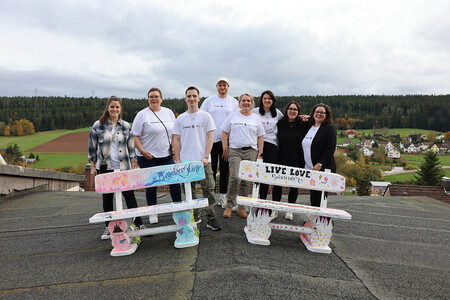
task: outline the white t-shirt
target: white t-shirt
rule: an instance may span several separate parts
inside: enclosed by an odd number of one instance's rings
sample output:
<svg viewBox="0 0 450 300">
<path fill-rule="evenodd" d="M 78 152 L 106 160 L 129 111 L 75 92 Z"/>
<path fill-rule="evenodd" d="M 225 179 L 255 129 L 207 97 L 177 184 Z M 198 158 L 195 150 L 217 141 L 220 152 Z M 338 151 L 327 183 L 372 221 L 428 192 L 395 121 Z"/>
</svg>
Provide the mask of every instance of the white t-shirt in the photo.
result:
<svg viewBox="0 0 450 300">
<path fill-rule="evenodd" d="M 119 132 L 117 132 L 113 138 L 112 141 L 110 149 L 111 167 L 112 170 L 116 169 L 120 169 L 120 164 L 119 155 L 118 144 L 119 146 L 118 136 Z M 112 132 L 114 133 L 116 131 L 117 125 L 112 124 Z"/>
<path fill-rule="evenodd" d="M 307 133 L 302 141 L 302 146 L 304 155 L 305 165 L 304 169 L 313 169 L 313 165 L 311 157 L 311 145 L 314 138 L 316 134 L 320 127 L 321 126 L 317 127 L 312 126 Z"/>
<path fill-rule="evenodd" d="M 133 122 L 132 129 L 133 136 L 138 136 L 144 149 L 149 152 L 155 157 L 159 158 L 171 155 L 169 152 L 169 139 L 171 141 L 172 130 L 175 121 L 175 117 L 173 113 L 170 109 L 163 107 L 158 112 L 154 111 L 160 120 L 155 115 L 148 107 L 138 112 Z M 140 152 L 136 149 L 136 155 L 143 156 Z M 167 129 L 167 134 L 163 124 L 160 122 L 162 121 Z"/>
<path fill-rule="evenodd" d="M 186 112 L 179 115 L 175 122 L 173 129 L 173 134 L 180 135 L 180 142 L 181 146 L 180 157 L 181 160 L 196 161 L 200 161 L 204 154 L 207 141 L 207 132 L 212 131 L 216 129 L 214 122 L 210 114 L 204 111 L 200 110 L 192 114 Z M 211 158 L 207 159 L 210 163 Z"/>
<path fill-rule="evenodd" d="M 229 134 L 229 148 L 237 149 L 251 146 L 253 149 L 258 150 L 257 142 L 257 138 L 264 135 L 265 133 L 261 120 L 259 116 L 253 113 L 248 116 L 244 115 L 238 111 L 228 116 L 223 123 L 221 129 Z"/>
<path fill-rule="evenodd" d="M 265 132 L 264 138 L 264 142 L 268 142 L 277 145 L 277 122 L 281 119 L 283 118 L 283 114 L 277 108 L 276 111 L 276 117 L 272 117 L 270 110 L 267 114 L 267 111 L 262 117 L 259 112 L 259 107 L 256 108 L 252 109 L 252 112 L 260 116 Z"/>
<path fill-rule="evenodd" d="M 228 96 L 225 98 L 221 98 L 216 95 L 207 98 L 201 105 L 200 109 L 209 113 L 212 117 L 214 121 L 216 128 L 221 128 L 221 126 L 224 121 L 231 113 L 239 110 L 238 102 L 234 97 Z M 221 130 L 216 130 L 214 134 L 214 142 L 217 142 L 221 141 Z"/>
</svg>

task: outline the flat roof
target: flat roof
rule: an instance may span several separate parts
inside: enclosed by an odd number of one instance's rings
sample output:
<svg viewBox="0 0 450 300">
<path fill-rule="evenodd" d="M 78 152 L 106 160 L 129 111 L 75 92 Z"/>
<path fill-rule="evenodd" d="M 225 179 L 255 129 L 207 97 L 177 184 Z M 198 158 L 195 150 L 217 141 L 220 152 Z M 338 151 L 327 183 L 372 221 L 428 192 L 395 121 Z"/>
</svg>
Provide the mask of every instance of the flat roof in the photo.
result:
<svg viewBox="0 0 450 300">
<path fill-rule="evenodd" d="M 331 245 L 333 251 L 330 255 L 308 252 L 296 233 L 273 231 L 270 240 L 271 246 L 261 246 L 248 243 L 243 230 L 247 222 L 234 212 L 231 219 L 222 218 L 223 209 L 216 206 L 217 219 L 223 227 L 222 231 L 212 231 L 206 228 L 206 219 L 199 226 L 201 234 L 199 246 L 182 249 L 174 248 L 175 233 L 144 237 L 135 254 L 124 257 L 110 257 L 111 243 L 100 239 L 105 224 L 88 224 L 89 218 L 102 210 L 101 195 L 91 192 L 39 192 L 17 197 L 0 198 L 0 267 L 2 274 L 0 285 L 0 296 L 8 299 L 37 298 L 62 298 L 67 299 L 84 298 L 221 299 L 235 298 L 264 299 L 300 298 L 311 299 L 446 299 L 450 293 L 450 205 L 427 197 L 357 197 L 329 196 L 327 207 L 346 210 L 352 215 L 352 220 L 335 220 Z M 295 215 L 292 221 L 284 219 L 284 212 L 272 223 L 303 224 L 303 216 Z M 161 215 L 158 225 L 173 224 L 171 215 Z M 144 193 L 137 193 L 138 205 L 145 205 Z M 308 205 L 309 197 L 303 194 L 297 202 Z M 158 198 L 159 203 L 171 201 L 165 193 Z"/>
</svg>

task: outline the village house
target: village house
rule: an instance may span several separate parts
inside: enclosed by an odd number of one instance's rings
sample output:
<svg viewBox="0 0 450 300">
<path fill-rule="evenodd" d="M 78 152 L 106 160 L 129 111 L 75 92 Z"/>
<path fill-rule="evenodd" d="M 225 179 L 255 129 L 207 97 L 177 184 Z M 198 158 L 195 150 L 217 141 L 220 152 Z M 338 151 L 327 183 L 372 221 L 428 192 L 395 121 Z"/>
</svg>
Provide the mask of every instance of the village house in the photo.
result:
<svg viewBox="0 0 450 300">
<path fill-rule="evenodd" d="M 418 148 L 412 143 L 406 143 L 408 144 L 404 145 L 404 152 L 409 153 L 416 153 L 418 152 Z"/>
<path fill-rule="evenodd" d="M 390 148 L 386 151 L 387 155 L 388 158 L 393 159 L 397 159 L 401 157 L 401 153 L 400 152 L 397 148 L 393 147 L 391 148 Z"/>
<path fill-rule="evenodd" d="M 427 149 L 427 151 L 431 151 L 435 153 L 439 153 L 440 151 L 440 150 L 437 144 L 433 143 L 431 143 Z"/>
<path fill-rule="evenodd" d="M 384 196 L 385 193 L 388 187 L 388 186 L 392 183 L 388 182 L 370 181 L 371 185 L 371 194 L 374 194 Z"/>
<path fill-rule="evenodd" d="M 369 157 L 373 155 L 374 153 L 373 149 L 371 147 L 363 146 L 361 149 L 362 153 L 363 151 L 364 156 L 368 156 Z"/>
<path fill-rule="evenodd" d="M 342 146 L 345 147 L 349 146 L 349 145 L 353 144 L 352 140 L 351 139 L 347 139 L 343 142 Z"/>
<path fill-rule="evenodd" d="M 389 143 L 386 143 L 385 148 L 387 154 L 388 150 L 394 148 L 394 146 L 391 142 L 387 142 Z"/>
<path fill-rule="evenodd" d="M 352 138 L 354 138 L 357 134 L 357 132 L 355 130 L 351 129 L 347 130 L 342 133 L 347 136 L 347 137 L 351 139 Z"/>
</svg>

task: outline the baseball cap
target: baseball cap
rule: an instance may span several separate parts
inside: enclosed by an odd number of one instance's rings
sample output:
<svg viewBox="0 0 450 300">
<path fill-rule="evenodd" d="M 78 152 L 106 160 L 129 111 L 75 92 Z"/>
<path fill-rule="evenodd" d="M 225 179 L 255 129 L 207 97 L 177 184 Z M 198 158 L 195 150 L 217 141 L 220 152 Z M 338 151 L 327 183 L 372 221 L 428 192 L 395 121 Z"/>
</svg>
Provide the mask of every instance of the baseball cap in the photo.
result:
<svg viewBox="0 0 450 300">
<path fill-rule="evenodd" d="M 223 81 L 227 83 L 228 84 L 229 84 L 228 79 L 225 77 L 220 77 L 217 81 L 217 83 L 216 84 L 220 82 L 221 81 Z"/>
</svg>

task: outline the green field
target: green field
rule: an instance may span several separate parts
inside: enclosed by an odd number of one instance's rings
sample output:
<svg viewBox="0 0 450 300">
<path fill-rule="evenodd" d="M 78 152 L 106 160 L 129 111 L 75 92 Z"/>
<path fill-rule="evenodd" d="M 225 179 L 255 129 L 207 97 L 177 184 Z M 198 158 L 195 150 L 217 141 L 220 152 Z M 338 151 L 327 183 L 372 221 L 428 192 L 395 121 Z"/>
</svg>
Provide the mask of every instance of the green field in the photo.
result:
<svg viewBox="0 0 450 300">
<path fill-rule="evenodd" d="M 32 168 L 41 169 L 55 169 L 63 167 L 70 166 L 76 169 L 80 164 L 84 165 L 88 163 L 88 156 L 87 152 L 85 153 L 55 153 L 43 152 L 33 153 L 39 155 L 40 161 L 36 161 L 36 163 L 32 165 Z"/>
<path fill-rule="evenodd" d="M 424 162 L 424 155 L 417 155 L 405 154 L 400 155 L 407 161 L 416 162 L 420 163 Z M 438 155 L 439 160 L 441 165 L 446 166 L 450 166 L 450 155 Z"/>
<path fill-rule="evenodd" d="M 415 173 L 416 172 L 409 172 L 411 173 L 407 173 L 392 175 L 384 176 L 382 180 L 383 181 L 387 181 L 391 182 L 398 181 L 404 182 L 405 181 L 409 181 L 413 180 Z M 450 169 L 444 169 L 445 171 L 445 175 L 443 176 L 450 177 Z"/>
<path fill-rule="evenodd" d="M 426 134 L 428 134 L 430 130 L 421 129 L 409 128 L 395 128 L 391 129 L 388 129 L 389 134 L 394 133 L 398 133 L 401 137 L 410 135 L 413 131 L 417 133 Z M 355 130 L 359 133 L 363 133 L 367 136 L 369 133 L 372 137 L 375 130 L 371 129 L 357 129 L 359 130 Z M 341 144 L 348 138 L 346 137 L 340 137 L 340 133 L 343 131 L 341 129 L 338 133 L 337 144 Z M 353 143 L 359 142 L 358 138 L 354 138 L 355 139 L 352 139 Z M 443 132 L 436 131 L 436 134 L 443 134 Z"/>
<path fill-rule="evenodd" d="M 71 133 L 90 131 L 90 127 L 85 127 L 87 128 L 83 128 L 75 130 L 59 130 L 40 132 L 27 136 L 14 136 L 8 137 L 0 136 L 0 148 L 6 149 L 10 144 L 17 144 L 22 152 L 26 152 L 26 151 L 34 148 L 66 134 Z"/>
</svg>

